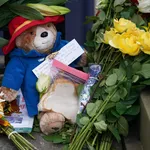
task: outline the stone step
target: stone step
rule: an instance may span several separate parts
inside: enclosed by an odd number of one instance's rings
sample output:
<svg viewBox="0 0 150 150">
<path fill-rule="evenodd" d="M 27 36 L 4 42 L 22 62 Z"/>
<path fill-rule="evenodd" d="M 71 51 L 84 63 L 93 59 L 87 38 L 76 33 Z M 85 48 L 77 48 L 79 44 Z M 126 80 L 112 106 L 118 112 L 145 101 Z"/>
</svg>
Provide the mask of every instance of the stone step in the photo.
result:
<svg viewBox="0 0 150 150">
<path fill-rule="evenodd" d="M 140 124 L 140 139 L 143 146 L 143 150 L 150 150 L 150 138 L 149 140 L 150 136 L 150 89 L 145 89 L 147 90 L 144 90 L 141 94 L 140 100 L 141 106 Z"/>
</svg>

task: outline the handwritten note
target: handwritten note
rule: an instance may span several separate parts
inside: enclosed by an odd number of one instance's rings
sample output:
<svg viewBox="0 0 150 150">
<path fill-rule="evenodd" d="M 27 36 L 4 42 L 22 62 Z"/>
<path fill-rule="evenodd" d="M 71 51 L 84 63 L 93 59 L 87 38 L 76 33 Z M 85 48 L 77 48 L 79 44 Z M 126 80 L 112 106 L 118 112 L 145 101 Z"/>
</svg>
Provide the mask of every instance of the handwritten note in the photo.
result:
<svg viewBox="0 0 150 150">
<path fill-rule="evenodd" d="M 69 65 L 70 64 L 80 56 L 84 53 L 84 51 L 81 47 L 74 38 L 73 40 L 66 45 L 62 48 L 60 50 L 58 54 L 59 55 L 56 55 L 55 59 L 61 62 L 66 65 Z"/>
<path fill-rule="evenodd" d="M 62 48 L 60 49 L 58 54 L 55 57 L 55 59 L 61 62 L 66 65 L 69 65 L 70 64 L 80 56 L 84 53 L 84 51 L 75 39 L 72 40 L 72 41 L 67 44 Z M 55 70 L 52 71 L 51 68 L 52 70 L 52 61 L 47 59 L 38 66 L 32 70 L 37 77 L 38 78 L 41 73 L 48 75 L 49 75 L 53 72 L 55 72 Z"/>
</svg>

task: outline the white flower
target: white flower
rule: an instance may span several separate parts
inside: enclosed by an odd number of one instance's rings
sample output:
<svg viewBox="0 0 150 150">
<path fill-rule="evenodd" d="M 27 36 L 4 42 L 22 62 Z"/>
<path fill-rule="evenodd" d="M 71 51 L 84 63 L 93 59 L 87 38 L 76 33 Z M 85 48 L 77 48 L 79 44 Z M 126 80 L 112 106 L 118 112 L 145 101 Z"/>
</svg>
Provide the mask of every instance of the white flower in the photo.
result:
<svg viewBox="0 0 150 150">
<path fill-rule="evenodd" d="M 97 0 L 96 7 L 96 9 L 105 9 L 103 8 L 107 7 L 108 3 L 108 0 Z"/>
<path fill-rule="evenodd" d="M 150 13 L 150 0 L 138 0 L 138 5 L 137 6 L 140 12 L 145 13 Z"/>
</svg>

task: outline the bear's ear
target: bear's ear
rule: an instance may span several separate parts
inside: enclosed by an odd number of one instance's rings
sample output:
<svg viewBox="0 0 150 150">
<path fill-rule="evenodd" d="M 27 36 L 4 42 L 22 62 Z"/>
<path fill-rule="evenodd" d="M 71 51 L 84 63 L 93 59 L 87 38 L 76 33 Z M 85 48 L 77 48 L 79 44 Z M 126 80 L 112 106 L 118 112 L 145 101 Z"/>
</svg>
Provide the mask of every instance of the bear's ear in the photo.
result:
<svg viewBox="0 0 150 150">
<path fill-rule="evenodd" d="M 17 47 L 21 47 L 21 42 L 22 44 L 21 40 L 22 42 L 22 36 L 21 35 L 16 38 L 16 42 L 15 42 Z"/>
</svg>

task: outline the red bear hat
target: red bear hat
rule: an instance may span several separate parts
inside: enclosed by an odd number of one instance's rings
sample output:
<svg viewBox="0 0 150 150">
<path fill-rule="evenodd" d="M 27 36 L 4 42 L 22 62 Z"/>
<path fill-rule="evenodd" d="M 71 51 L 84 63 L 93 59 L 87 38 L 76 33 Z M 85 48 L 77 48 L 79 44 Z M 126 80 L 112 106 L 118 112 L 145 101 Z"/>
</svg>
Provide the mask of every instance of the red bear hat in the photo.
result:
<svg viewBox="0 0 150 150">
<path fill-rule="evenodd" d="M 55 24 L 59 23 L 63 21 L 64 21 L 64 17 L 62 16 L 56 16 L 46 17 L 42 20 L 28 20 L 20 16 L 15 17 L 11 22 L 10 22 L 8 26 L 11 37 L 8 44 L 6 45 L 2 48 L 3 52 L 5 55 L 9 53 L 15 46 L 15 39 L 22 33 L 26 30 L 34 26 L 44 24 L 51 22 Z"/>
</svg>

